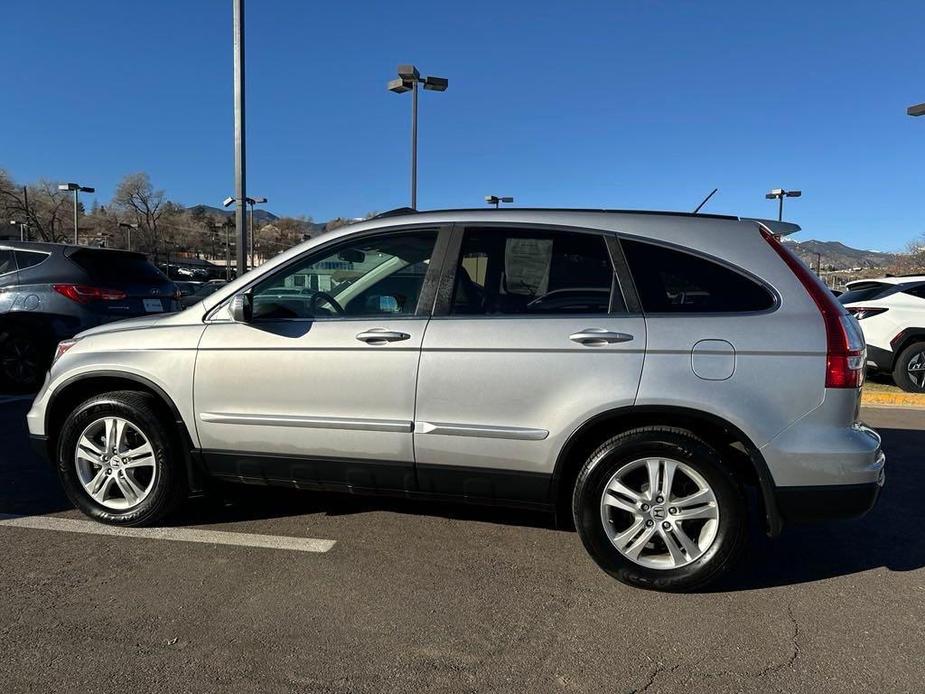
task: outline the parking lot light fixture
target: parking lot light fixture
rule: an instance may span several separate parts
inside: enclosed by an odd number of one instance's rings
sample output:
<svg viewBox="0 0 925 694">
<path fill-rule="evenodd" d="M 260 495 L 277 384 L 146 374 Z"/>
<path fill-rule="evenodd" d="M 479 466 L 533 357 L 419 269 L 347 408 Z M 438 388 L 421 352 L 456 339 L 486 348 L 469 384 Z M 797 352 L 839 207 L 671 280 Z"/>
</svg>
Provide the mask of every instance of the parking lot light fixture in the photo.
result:
<svg viewBox="0 0 925 694">
<path fill-rule="evenodd" d="M 448 78 L 429 76 L 422 78 L 416 66 L 408 64 L 402 64 L 397 67 L 398 78 L 390 80 L 387 84 L 388 90 L 399 94 L 412 91 L 411 150 L 411 201 L 410 205 L 412 209 L 417 209 L 417 161 L 418 101 L 419 85 L 423 85 L 425 90 L 443 92 L 448 88 Z"/>
<path fill-rule="evenodd" d="M 61 191 L 73 191 L 74 195 L 73 215 L 74 225 L 74 244 L 78 245 L 78 235 L 79 231 L 78 224 L 78 211 L 79 205 L 78 196 L 80 192 L 91 193 L 95 193 L 95 188 L 85 186 L 72 182 L 61 184 L 57 188 Z"/>
<path fill-rule="evenodd" d="M 765 195 L 766 199 L 777 199 L 779 202 L 779 212 L 778 221 L 782 221 L 783 209 L 783 201 L 785 197 L 801 197 L 803 191 L 795 190 L 788 191 L 781 188 L 777 188 L 770 191 Z"/>
<path fill-rule="evenodd" d="M 511 196 L 502 196 L 488 195 L 484 197 L 486 204 L 493 204 L 497 210 L 501 203 L 513 203 L 515 199 Z"/>
<path fill-rule="evenodd" d="M 921 116 L 925 115 L 925 102 L 920 104 L 914 105 L 907 108 L 907 115 L 915 117 Z"/>
<path fill-rule="evenodd" d="M 139 224 L 133 223 L 120 222 L 118 227 L 126 229 L 127 237 L 127 250 L 132 251 L 132 230 L 136 230 L 139 228 Z"/>
</svg>

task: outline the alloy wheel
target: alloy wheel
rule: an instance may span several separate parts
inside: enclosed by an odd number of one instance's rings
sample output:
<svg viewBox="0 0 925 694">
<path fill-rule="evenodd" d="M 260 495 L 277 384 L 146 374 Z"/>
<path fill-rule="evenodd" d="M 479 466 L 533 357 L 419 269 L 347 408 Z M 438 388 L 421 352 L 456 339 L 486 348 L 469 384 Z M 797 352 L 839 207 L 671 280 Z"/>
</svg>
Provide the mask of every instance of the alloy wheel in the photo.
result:
<svg viewBox="0 0 925 694">
<path fill-rule="evenodd" d="M 611 476 L 602 493 L 600 510 L 603 526 L 610 541 L 621 554 L 635 563 L 648 568 L 666 570 L 683 567 L 699 559 L 713 544 L 717 535 L 720 511 L 716 496 L 706 479 L 691 466 L 681 461 L 658 457 L 635 460 L 624 465 Z"/>
<path fill-rule="evenodd" d="M 150 494 L 155 484 L 157 469 L 154 451 L 147 437 L 140 428 L 123 418 L 110 416 L 98 419 L 88 425 L 78 439 L 75 454 L 75 465 L 79 481 L 88 495 L 96 502 L 109 509 L 123 511 L 131 509 L 142 503 Z"/>
<path fill-rule="evenodd" d="M 910 380 L 916 387 L 925 389 L 925 352 L 919 352 L 911 357 L 907 363 L 906 369 Z"/>
</svg>

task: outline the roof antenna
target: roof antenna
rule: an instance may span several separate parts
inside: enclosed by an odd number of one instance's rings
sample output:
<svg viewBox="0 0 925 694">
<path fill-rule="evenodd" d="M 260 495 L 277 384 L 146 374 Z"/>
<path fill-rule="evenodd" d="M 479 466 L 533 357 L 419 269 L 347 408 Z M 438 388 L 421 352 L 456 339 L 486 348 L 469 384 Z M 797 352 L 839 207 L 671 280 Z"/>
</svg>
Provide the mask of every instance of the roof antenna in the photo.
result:
<svg viewBox="0 0 925 694">
<path fill-rule="evenodd" d="M 718 190 L 718 188 L 714 188 L 712 192 L 707 195 L 705 199 L 700 203 L 693 212 L 693 214 L 698 214 L 701 209 L 712 197 Z"/>
</svg>

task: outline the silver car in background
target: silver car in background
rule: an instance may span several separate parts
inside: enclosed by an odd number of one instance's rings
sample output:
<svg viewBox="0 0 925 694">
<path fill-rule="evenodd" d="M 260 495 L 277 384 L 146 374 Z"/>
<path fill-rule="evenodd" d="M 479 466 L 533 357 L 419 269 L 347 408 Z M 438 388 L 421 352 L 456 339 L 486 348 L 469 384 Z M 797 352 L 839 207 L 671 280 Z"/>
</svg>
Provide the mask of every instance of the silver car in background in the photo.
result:
<svg viewBox="0 0 925 694">
<path fill-rule="evenodd" d="M 465 501 L 547 510 L 575 526 L 590 555 L 606 572 L 631 585 L 666 590 L 697 590 L 730 568 L 745 543 L 749 513 L 759 514 L 772 536 L 787 522 L 859 516 L 872 507 L 884 480 L 879 436 L 857 420 L 866 349 L 856 323 L 825 288 L 777 239 L 796 225 L 708 215 L 590 210 L 511 209 L 392 213 L 318 237 L 283 254 L 179 314 L 140 318 L 92 329 L 63 344 L 27 419 L 36 448 L 51 459 L 72 502 L 100 522 L 122 525 L 153 524 L 211 478 L 319 490 Z"/>
</svg>

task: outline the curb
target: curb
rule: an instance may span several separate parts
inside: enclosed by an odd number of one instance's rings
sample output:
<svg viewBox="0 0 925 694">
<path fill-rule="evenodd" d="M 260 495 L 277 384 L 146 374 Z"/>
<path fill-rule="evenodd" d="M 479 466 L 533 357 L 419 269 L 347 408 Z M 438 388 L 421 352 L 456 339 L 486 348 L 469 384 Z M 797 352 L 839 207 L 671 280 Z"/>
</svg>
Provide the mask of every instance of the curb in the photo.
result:
<svg viewBox="0 0 925 694">
<path fill-rule="evenodd" d="M 925 409 L 925 395 L 902 393 L 866 392 L 862 392 L 861 406 L 887 406 L 904 407 L 920 409 Z"/>
</svg>

